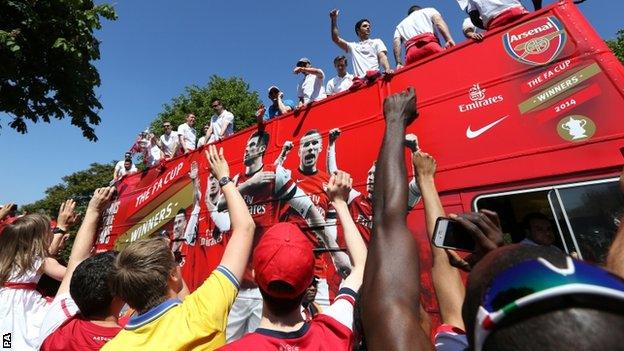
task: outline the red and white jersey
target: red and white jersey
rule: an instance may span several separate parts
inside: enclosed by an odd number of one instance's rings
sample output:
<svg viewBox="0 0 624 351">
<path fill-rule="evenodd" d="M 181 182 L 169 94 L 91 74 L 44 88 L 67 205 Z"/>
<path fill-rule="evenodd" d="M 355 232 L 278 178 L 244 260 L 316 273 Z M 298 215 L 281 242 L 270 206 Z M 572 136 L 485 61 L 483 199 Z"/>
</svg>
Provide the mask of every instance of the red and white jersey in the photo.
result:
<svg viewBox="0 0 624 351">
<path fill-rule="evenodd" d="M 292 171 L 292 179 L 298 188 L 302 190 L 310 199 L 323 218 L 325 218 L 330 207 L 330 201 L 325 191 L 327 185 L 330 177 L 326 172 L 319 170 L 312 174 L 307 174 L 298 169 Z M 310 238 L 316 244 L 318 244 L 316 236 L 310 229 L 307 223 L 296 210 L 289 206 L 283 208 L 280 217 L 280 222 L 291 222 L 299 226 Z"/>
<path fill-rule="evenodd" d="M 121 331 L 121 326 L 113 327 L 104 327 L 93 323 L 81 317 L 78 313 L 78 308 L 69 294 L 58 295 L 51 305 L 49 310 L 46 315 L 42 326 L 40 340 L 43 340 L 40 350 L 48 351 L 61 350 L 100 350 L 104 345 Z"/>
<path fill-rule="evenodd" d="M 280 211 L 281 204 L 291 199 L 294 195 L 296 190 L 296 186 L 294 182 L 290 177 L 289 171 L 280 166 L 269 165 L 265 165 L 257 172 L 275 172 L 276 176 L 274 182 L 260 186 L 250 190 L 241 191 L 242 196 L 256 225 L 252 252 L 255 247 L 266 230 L 270 228 L 274 223 Z M 247 283 L 253 283 L 253 277 L 251 267 L 251 260 L 249 260 L 247 269 L 243 278 L 243 286 Z M 237 186 L 243 183 L 252 177 L 255 173 L 249 175 L 242 173 L 233 178 Z"/>
<path fill-rule="evenodd" d="M 467 5 L 466 12 L 470 13 L 472 11 L 478 11 L 482 20 L 483 24 L 487 27 L 490 21 L 504 11 L 516 7 L 523 8 L 523 5 L 517 0 L 468 0 Z"/>
<path fill-rule="evenodd" d="M 432 7 L 428 7 L 413 12 L 400 22 L 397 26 L 394 33 L 394 38 L 401 38 L 402 40 L 407 41 L 415 36 L 427 33 L 434 33 L 433 22 L 432 17 L 435 15 L 440 15 L 438 11 Z"/>
<path fill-rule="evenodd" d="M 277 331 L 271 329 L 259 328 L 255 331 L 232 343 L 223 346 L 218 350 L 260 350 L 301 351 L 324 350 L 350 350 L 353 345 L 353 334 L 352 330 L 353 318 L 353 308 L 357 294 L 353 290 L 343 288 L 333 304 L 309 322 L 305 322 L 299 330 L 288 332 Z"/>
<path fill-rule="evenodd" d="M 306 174 L 297 168 L 292 173 L 292 179 L 295 183 L 310 199 L 315 207 L 324 219 L 326 218 L 330 205 L 330 201 L 325 191 L 325 188 L 329 180 L 329 176 L 326 172 L 319 170 L 312 174 Z M 316 234 L 309 226 L 305 220 L 296 210 L 289 206 L 284 207 L 280 216 L 280 222 L 291 222 L 298 226 L 308 237 L 315 247 L 320 245 Z M 327 276 L 327 271 L 333 268 L 333 263 L 328 253 L 317 255 L 315 262 L 315 275 L 324 280 Z M 324 230 L 322 227 L 317 230 Z"/>
</svg>

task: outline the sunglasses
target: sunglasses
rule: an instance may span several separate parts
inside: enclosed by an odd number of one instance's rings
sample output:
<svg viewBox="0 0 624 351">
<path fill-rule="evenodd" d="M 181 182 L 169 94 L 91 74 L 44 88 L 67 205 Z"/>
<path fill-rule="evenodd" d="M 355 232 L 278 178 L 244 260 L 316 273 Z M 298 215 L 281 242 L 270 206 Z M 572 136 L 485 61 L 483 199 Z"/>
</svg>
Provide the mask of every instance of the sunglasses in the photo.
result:
<svg viewBox="0 0 624 351">
<path fill-rule="evenodd" d="M 475 350 L 480 351 L 487 337 L 493 330 L 496 325 L 513 320 L 513 316 L 522 315 L 521 311 L 527 311 L 529 306 L 535 306 L 541 303 L 548 309 L 567 306 L 586 306 L 614 310 L 614 303 L 624 305 L 624 280 L 598 267 L 566 257 L 566 268 L 559 268 L 541 258 L 520 263 L 498 274 L 494 279 L 483 295 L 476 319 L 475 334 Z"/>
<path fill-rule="evenodd" d="M 211 105 L 212 108 L 216 108 L 220 106 L 221 105 L 217 104 L 215 105 Z"/>
<path fill-rule="evenodd" d="M 163 125 L 164 128 L 171 128 L 171 125 Z"/>
</svg>

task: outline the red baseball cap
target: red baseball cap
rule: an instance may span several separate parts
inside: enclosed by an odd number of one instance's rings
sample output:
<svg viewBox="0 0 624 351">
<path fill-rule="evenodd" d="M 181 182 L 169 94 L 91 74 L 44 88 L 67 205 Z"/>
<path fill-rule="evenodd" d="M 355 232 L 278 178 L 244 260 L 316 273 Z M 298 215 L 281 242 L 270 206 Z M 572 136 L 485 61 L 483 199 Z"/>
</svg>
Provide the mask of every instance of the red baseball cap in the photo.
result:
<svg viewBox="0 0 624 351">
<path fill-rule="evenodd" d="M 267 230 L 260 240 L 253 253 L 253 266 L 255 274 L 255 279 L 261 290 L 273 297 L 291 299 L 301 295 L 312 282 L 314 270 L 314 257 L 312 244 L 303 232 L 295 224 L 283 222 L 276 224 Z M 288 291 L 276 290 L 269 287 L 270 283 L 280 281 L 290 285 L 293 289 Z"/>
</svg>

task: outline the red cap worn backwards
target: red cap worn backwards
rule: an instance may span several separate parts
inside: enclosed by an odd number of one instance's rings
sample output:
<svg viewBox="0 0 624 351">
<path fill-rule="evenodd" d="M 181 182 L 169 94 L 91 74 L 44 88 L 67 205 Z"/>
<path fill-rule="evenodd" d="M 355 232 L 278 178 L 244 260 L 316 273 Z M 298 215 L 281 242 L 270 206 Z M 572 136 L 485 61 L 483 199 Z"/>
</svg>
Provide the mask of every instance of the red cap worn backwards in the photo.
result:
<svg viewBox="0 0 624 351">
<path fill-rule="evenodd" d="M 261 238 L 253 253 L 253 268 L 255 272 L 255 279 L 261 290 L 275 298 L 295 298 L 303 293 L 312 282 L 314 270 L 314 257 L 312 244 L 301 230 L 294 224 L 283 222 L 276 224 L 267 230 Z M 269 288 L 270 283 L 278 281 L 284 282 L 291 286 L 292 290 L 286 291 Z"/>
</svg>

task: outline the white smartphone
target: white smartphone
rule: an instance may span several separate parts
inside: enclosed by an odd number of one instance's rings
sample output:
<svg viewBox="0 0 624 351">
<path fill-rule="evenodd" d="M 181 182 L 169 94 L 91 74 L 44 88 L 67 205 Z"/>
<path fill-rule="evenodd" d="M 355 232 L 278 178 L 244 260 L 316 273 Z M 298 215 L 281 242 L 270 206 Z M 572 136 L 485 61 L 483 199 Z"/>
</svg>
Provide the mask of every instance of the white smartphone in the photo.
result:
<svg viewBox="0 0 624 351">
<path fill-rule="evenodd" d="M 471 252 L 475 250 L 475 243 L 470 233 L 460 224 L 451 218 L 439 217 L 436 222 L 432 242 L 437 247 L 455 250 Z"/>
</svg>

